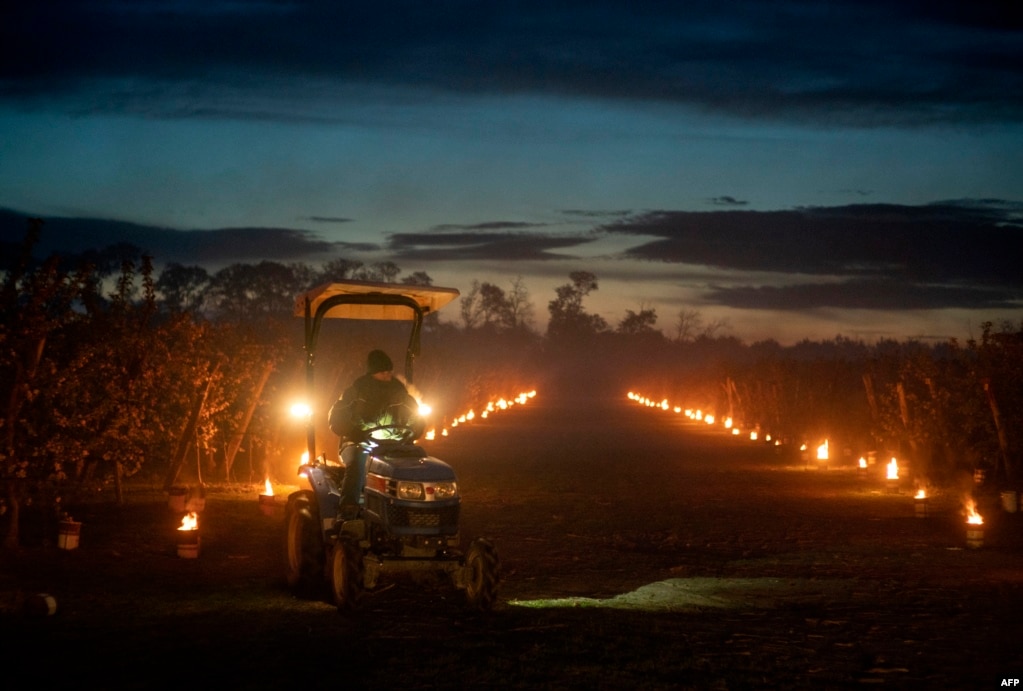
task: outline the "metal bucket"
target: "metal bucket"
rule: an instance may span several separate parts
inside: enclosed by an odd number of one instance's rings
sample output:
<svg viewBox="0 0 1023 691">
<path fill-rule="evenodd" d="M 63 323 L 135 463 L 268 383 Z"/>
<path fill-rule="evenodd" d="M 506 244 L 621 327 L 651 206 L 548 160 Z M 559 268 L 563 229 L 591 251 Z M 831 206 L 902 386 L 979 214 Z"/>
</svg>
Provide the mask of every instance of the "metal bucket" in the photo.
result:
<svg viewBox="0 0 1023 691">
<path fill-rule="evenodd" d="M 189 530 L 176 530 L 177 550 L 178 557 L 193 559 L 199 557 L 200 547 L 200 538 L 198 529 L 193 529 Z"/>
<path fill-rule="evenodd" d="M 59 548 L 65 550 L 70 550 L 78 548 L 82 523 L 70 520 L 61 520 L 58 525 L 58 530 L 57 543 Z"/>
<path fill-rule="evenodd" d="M 1003 491 L 1000 495 L 1002 507 L 1007 513 L 1015 513 L 1019 510 L 1018 493 L 1014 491 Z"/>
</svg>

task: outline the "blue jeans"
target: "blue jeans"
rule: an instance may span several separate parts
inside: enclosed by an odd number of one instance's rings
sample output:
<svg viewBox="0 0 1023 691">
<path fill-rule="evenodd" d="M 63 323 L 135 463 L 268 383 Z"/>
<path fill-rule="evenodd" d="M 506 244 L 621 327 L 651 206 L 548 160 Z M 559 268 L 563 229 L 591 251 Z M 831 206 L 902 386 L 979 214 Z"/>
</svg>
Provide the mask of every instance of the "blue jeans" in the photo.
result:
<svg viewBox="0 0 1023 691">
<path fill-rule="evenodd" d="M 365 480 L 366 464 L 369 453 L 361 444 L 349 444 L 342 449 L 341 458 L 345 465 L 345 472 L 342 482 L 340 503 L 342 508 L 346 506 L 360 506 L 363 502 L 362 492 Z"/>
</svg>

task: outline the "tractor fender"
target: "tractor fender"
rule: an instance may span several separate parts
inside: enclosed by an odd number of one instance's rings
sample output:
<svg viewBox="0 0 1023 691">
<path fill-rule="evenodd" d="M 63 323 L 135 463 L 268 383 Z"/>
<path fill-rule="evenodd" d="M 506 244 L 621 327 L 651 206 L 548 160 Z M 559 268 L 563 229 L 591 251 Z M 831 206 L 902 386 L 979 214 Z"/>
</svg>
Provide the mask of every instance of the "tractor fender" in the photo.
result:
<svg viewBox="0 0 1023 691">
<path fill-rule="evenodd" d="M 319 515 L 324 523 L 322 527 L 324 531 L 328 531 L 332 525 L 337 513 L 340 500 L 340 493 L 338 479 L 327 469 L 321 466 L 309 466 L 302 467 L 302 472 L 309 481 L 316 500 Z M 325 524 L 331 522 L 331 526 Z"/>
</svg>

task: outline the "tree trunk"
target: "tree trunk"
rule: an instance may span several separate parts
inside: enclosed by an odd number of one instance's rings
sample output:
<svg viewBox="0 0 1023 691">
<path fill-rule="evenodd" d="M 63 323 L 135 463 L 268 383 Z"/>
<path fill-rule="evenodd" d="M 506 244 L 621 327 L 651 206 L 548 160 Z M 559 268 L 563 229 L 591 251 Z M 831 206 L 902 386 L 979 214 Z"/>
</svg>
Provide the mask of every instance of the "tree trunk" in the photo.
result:
<svg viewBox="0 0 1023 691">
<path fill-rule="evenodd" d="M 124 504 L 123 483 L 123 464 L 119 461 L 115 461 L 115 500 L 117 505 L 120 506 Z"/>
<path fill-rule="evenodd" d="M 874 390 L 872 379 L 870 374 L 863 374 L 862 378 L 864 385 L 869 406 L 873 420 L 876 424 L 880 419 L 878 406 Z"/>
<path fill-rule="evenodd" d="M 252 393 L 249 403 L 238 428 L 229 441 L 225 454 L 225 480 L 229 482 L 235 457 L 243 440 L 261 396 L 262 392 L 275 366 L 271 363 L 266 363 L 259 379 Z"/>
<path fill-rule="evenodd" d="M 214 376 L 220 367 L 219 362 L 207 378 L 205 386 L 195 405 L 179 440 L 165 483 L 164 489 L 169 490 L 176 481 L 188 451 L 190 441 L 194 438 L 197 426 L 209 392 L 212 386 Z"/>
<path fill-rule="evenodd" d="M 5 442 L 6 452 L 9 458 L 15 454 L 15 437 L 16 423 L 21 405 L 24 398 L 23 393 L 28 390 L 41 361 L 48 337 L 44 335 L 37 339 L 31 351 L 29 361 L 25 367 L 18 361 L 10 394 L 4 423 L 6 428 Z M 20 521 L 20 506 L 18 501 L 16 480 L 12 478 L 7 481 L 8 502 L 10 507 L 8 529 L 4 542 L 5 547 L 14 548 L 19 545 Z"/>
<path fill-rule="evenodd" d="M 1015 470 L 1010 461 L 1007 437 L 1001 418 L 1000 411 L 989 379 L 985 378 L 982 382 L 992 415 L 997 434 L 1000 451 L 1000 468 L 996 468 L 995 476 L 1004 476 L 1011 486 L 1015 486 L 1017 479 Z"/>
<path fill-rule="evenodd" d="M 915 463 L 920 462 L 920 455 L 918 446 L 918 442 L 910 424 L 910 418 L 904 385 L 901 381 L 897 383 L 897 390 L 900 415 L 909 443 L 912 457 L 911 462 Z"/>
<path fill-rule="evenodd" d="M 14 480 L 8 480 L 7 485 L 7 497 L 9 521 L 8 530 L 3 543 L 5 548 L 12 549 L 17 548 L 19 544 L 20 518 L 20 504 L 18 499 Z"/>
</svg>

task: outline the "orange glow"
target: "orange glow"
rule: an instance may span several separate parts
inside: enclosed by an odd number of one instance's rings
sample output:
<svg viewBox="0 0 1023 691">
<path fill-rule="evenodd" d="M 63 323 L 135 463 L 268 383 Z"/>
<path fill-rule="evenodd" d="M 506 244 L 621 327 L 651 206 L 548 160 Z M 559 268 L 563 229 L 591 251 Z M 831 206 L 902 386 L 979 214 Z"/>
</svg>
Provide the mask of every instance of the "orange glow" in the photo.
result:
<svg viewBox="0 0 1023 691">
<path fill-rule="evenodd" d="M 898 463 L 895 457 L 892 457 L 891 461 L 887 465 L 886 477 L 890 480 L 895 480 L 899 479 L 899 468 Z"/>
<path fill-rule="evenodd" d="M 273 496 L 274 494 L 273 487 L 268 476 L 265 481 L 264 490 L 263 494 L 267 496 Z"/>
<path fill-rule="evenodd" d="M 820 460 L 825 461 L 829 459 L 829 441 L 825 439 L 822 444 L 818 446 L 817 451 L 817 459 Z"/>
<path fill-rule="evenodd" d="M 425 439 L 428 440 L 434 440 L 436 435 L 436 433 L 435 429 L 430 429 L 432 430 L 427 431 L 425 435 Z"/>
<path fill-rule="evenodd" d="M 474 408 L 452 417 L 449 427 L 454 428 L 470 423 L 477 419 L 484 420 L 488 419 L 490 415 L 507 409 L 517 404 L 523 404 L 536 397 L 537 391 L 532 391 L 520 393 L 511 400 L 502 397 L 488 401 L 478 413 Z M 425 438 L 431 440 L 437 436 L 435 430 L 430 430 Z M 448 436 L 450 431 L 446 428 L 441 431 L 440 436 Z M 634 400 L 638 397 L 630 391 L 629 397 Z"/>
<path fill-rule="evenodd" d="M 193 530 L 198 530 L 198 523 L 197 514 L 194 512 L 190 512 L 182 518 L 181 526 L 177 529 L 182 531 Z"/>
<path fill-rule="evenodd" d="M 917 490 L 915 496 L 914 494 L 914 499 L 921 500 L 928 498 L 927 497 L 926 491 L 923 487 Z"/>
<path fill-rule="evenodd" d="M 967 501 L 966 507 L 967 515 L 967 523 L 973 525 L 982 525 L 984 521 L 981 515 L 976 510 L 975 502 L 972 499 Z"/>
<path fill-rule="evenodd" d="M 311 406 L 303 401 L 301 402 L 296 402 L 291 406 L 290 411 L 291 416 L 298 419 L 308 419 L 312 414 Z"/>
<path fill-rule="evenodd" d="M 867 467 L 867 461 L 864 457 L 860 457 L 858 463 L 858 467 L 862 469 L 868 468 Z"/>
</svg>

